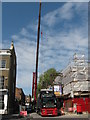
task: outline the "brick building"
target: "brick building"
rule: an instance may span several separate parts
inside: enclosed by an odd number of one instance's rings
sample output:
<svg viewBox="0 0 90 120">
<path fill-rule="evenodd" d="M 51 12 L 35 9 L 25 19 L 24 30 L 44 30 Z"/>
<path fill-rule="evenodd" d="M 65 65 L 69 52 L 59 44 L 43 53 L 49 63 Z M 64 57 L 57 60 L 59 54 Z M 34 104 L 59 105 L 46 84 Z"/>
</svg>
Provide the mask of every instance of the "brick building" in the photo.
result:
<svg viewBox="0 0 90 120">
<path fill-rule="evenodd" d="M 23 88 L 16 88 L 15 97 L 19 103 L 19 105 L 20 105 L 24 106 L 25 104 L 25 95 L 22 89 Z"/>
<path fill-rule="evenodd" d="M 5 114 L 5 113 L 9 114 L 14 112 L 15 99 L 15 95 L 16 79 L 16 56 L 14 46 L 12 41 L 10 49 L 4 49 L 0 50 L 0 114 Z"/>
</svg>

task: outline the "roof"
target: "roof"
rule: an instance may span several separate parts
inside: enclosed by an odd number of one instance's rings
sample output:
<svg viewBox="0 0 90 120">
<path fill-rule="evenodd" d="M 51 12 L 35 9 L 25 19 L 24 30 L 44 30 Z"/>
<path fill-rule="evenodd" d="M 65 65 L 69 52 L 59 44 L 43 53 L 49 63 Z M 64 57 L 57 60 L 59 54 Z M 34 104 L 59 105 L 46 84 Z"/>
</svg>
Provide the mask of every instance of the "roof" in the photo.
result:
<svg viewBox="0 0 90 120">
<path fill-rule="evenodd" d="M 4 49 L 0 50 L 0 55 L 11 55 L 11 50 L 9 49 Z"/>
<path fill-rule="evenodd" d="M 12 40 L 10 49 L 0 49 L 0 55 L 11 55 L 11 53 L 12 49 L 15 55 L 15 51 L 13 42 Z"/>
</svg>

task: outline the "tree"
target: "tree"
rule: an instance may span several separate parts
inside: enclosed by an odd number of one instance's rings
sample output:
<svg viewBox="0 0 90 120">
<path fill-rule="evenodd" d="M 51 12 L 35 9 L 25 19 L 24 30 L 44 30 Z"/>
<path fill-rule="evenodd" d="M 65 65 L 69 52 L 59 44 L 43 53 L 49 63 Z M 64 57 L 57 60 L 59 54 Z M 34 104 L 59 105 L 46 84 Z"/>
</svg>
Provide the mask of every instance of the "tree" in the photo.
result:
<svg viewBox="0 0 90 120">
<path fill-rule="evenodd" d="M 37 94 L 40 90 L 40 89 L 44 88 L 42 89 L 49 87 L 47 86 L 52 86 L 54 81 L 56 77 L 57 75 L 58 77 L 58 72 L 53 68 L 48 69 L 46 72 L 43 72 L 45 73 L 40 75 L 38 84 L 37 89 Z"/>
</svg>

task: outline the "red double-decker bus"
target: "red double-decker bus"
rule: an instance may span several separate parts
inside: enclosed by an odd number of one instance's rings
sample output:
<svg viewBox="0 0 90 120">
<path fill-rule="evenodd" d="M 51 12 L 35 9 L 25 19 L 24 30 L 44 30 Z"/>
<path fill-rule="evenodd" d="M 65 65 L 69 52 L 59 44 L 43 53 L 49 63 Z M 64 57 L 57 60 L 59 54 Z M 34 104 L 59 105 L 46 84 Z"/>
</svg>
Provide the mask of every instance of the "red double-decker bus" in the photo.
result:
<svg viewBox="0 0 90 120">
<path fill-rule="evenodd" d="M 56 97 L 53 91 L 54 90 L 45 89 L 41 89 L 40 93 L 37 100 L 37 113 L 41 114 L 41 116 L 57 116 L 58 115 L 57 104 Z"/>
</svg>

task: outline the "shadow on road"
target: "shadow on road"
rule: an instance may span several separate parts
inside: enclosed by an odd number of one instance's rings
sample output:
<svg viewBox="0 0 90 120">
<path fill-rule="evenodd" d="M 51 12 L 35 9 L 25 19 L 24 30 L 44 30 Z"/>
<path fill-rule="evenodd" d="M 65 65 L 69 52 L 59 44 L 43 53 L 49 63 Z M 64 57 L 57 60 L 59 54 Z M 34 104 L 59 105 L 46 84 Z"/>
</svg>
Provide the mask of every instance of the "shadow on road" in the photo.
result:
<svg viewBox="0 0 90 120">
<path fill-rule="evenodd" d="M 6 120 L 17 119 L 15 120 L 19 119 L 24 118 L 23 116 L 17 115 L 2 115 L 0 120 Z"/>
</svg>

